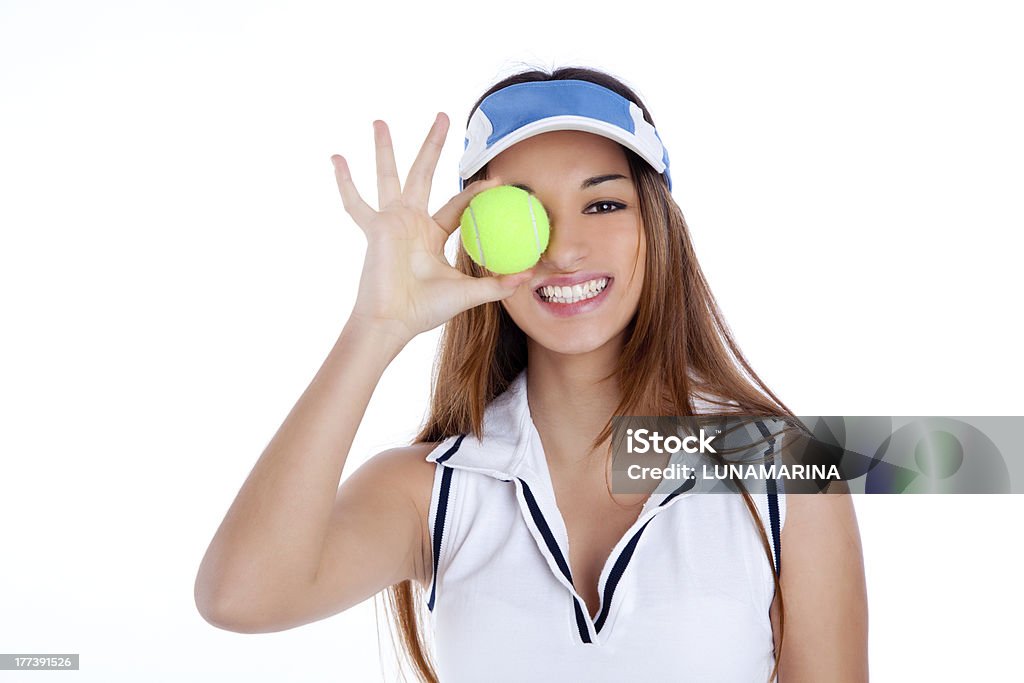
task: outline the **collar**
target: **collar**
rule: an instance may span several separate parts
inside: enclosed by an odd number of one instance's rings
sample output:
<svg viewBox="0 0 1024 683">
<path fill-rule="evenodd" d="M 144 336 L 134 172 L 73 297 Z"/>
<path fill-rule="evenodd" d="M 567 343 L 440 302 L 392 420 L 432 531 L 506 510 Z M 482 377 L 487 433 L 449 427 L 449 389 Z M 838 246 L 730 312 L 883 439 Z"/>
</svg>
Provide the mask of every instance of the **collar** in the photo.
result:
<svg viewBox="0 0 1024 683">
<path fill-rule="evenodd" d="M 525 475 L 530 477 L 531 484 L 537 477 L 536 458 L 527 458 L 531 451 L 532 437 L 536 431 L 529 413 L 526 388 L 526 372 L 524 368 L 504 392 L 492 400 L 485 409 L 482 428 L 483 440 L 478 439 L 471 433 L 456 435 L 445 439 L 426 457 L 427 461 L 439 463 L 449 467 L 474 471 L 507 481 Z"/>
<path fill-rule="evenodd" d="M 524 368 L 502 394 L 494 398 L 485 410 L 482 428 L 483 439 L 478 439 L 470 433 L 451 436 L 445 439 L 426 456 L 426 460 L 452 468 L 476 472 L 504 481 L 522 479 L 534 489 L 554 495 L 543 446 L 529 410 L 526 373 Z M 666 479 L 661 481 L 644 505 L 643 511 L 657 507 L 673 498 L 686 496 L 696 491 L 692 489 L 679 492 L 680 482 Z M 679 453 L 672 457 L 673 462 L 693 464 L 685 454 Z"/>
<path fill-rule="evenodd" d="M 573 599 L 576 628 L 583 643 L 600 643 L 604 637 L 601 632 L 610 611 L 610 604 L 621 574 L 648 522 L 655 516 L 689 495 L 685 486 L 674 482 L 669 487 L 666 480 L 648 497 L 635 522 L 618 542 L 606 561 L 598 581 L 600 602 L 597 616 L 592 619 L 573 583 L 568 560 L 568 534 L 557 504 L 540 439 L 529 412 L 525 368 L 501 395 L 492 400 L 485 411 L 482 441 L 467 433 L 450 437 L 441 442 L 425 459 L 446 467 L 478 472 L 507 482 L 513 487 L 522 517 L 542 556 L 553 575 L 569 592 Z"/>
</svg>

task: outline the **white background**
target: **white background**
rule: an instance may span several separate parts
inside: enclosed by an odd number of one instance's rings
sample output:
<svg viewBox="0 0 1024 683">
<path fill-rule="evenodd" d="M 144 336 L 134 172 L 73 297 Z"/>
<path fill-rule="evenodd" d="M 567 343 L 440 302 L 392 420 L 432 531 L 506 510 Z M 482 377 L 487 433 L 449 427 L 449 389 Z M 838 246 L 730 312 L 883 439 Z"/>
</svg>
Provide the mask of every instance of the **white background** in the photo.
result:
<svg viewBox="0 0 1024 683">
<path fill-rule="evenodd" d="M 634 87 L 650 108 L 671 156 L 676 197 L 690 225 L 702 265 L 742 348 L 762 377 L 798 415 L 1022 415 L 1019 293 L 1022 167 L 1021 25 L 1012 2 L 702 2 L 657 6 L 651 3 L 493 3 L 35 2 L 3 0 L 0 9 L 0 272 L 3 330 L 0 340 L 0 653 L 81 653 L 82 671 L 32 674 L 33 680 L 131 681 L 230 680 L 380 680 L 373 600 L 323 621 L 278 634 L 244 635 L 217 630 L 199 617 L 192 598 L 194 576 L 205 548 L 250 469 L 329 351 L 351 308 L 363 256 L 364 238 L 341 208 L 329 156 L 344 153 L 366 198 L 375 198 L 371 121 L 382 117 L 392 129 L 403 174 L 438 110 L 453 120 L 431 199 L 435 210 L 457 190 L 456 165 L 469 106 L 493 81 L 523 67 L 582 64 L 608 70 Z M 1008 680 L 1018 674 L 1023 546 L 1015 522 L 1024 510 L 1020 496 L 857 497 L 869 589 L 872 681 Z M 378 450 L 408 442 L 423 418 L 437 330 L 415 340 L 386 372 L 355 440 L 346 475 Z"/>
</svg>

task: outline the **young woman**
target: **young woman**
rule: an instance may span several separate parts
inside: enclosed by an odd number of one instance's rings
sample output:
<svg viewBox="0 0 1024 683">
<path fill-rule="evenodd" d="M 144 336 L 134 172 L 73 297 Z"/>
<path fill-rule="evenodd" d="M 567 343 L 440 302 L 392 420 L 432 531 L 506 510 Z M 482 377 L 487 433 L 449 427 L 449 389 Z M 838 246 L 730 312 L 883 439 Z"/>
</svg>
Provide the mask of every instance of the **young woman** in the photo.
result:
<svg viewBox="0 0 1024 683">
<path fill-rule="evenodd" d="M 449 123 L 438 115 L 402 187 L 386 125 L 375 121 L 378 209 L 371 208 L 356 191 L 345 159 L 332 156 L 343 204 L 368 241 L 356 303 L 336 345 L 253 469 L 211 543 L 196 578 L 196 605 L 211 624 L 239 632 L 275 631 L 326 618 L 388 588 L 404 648 L 424 681 L 536 680 L 867 681 L 867 606 L 858 528 L 849 495 L 690 495 L 674 489 L 627 495 L 609 490 L 609 440 L 612 415 L 693 415 L 733 409 L 745 415 L 792 415 L 750 368 L 727 329 L 695 257 L 686 222 L 672 197 L 668 158 L 649 113 L 634 92 L 602 71 L 571 68 L 520 73 L 493 86 L 472 109 L 460 174 L 466 187 L 431 217 L 427 210 L 431 183 Z M 411 445 L 378 453 L 338 486 L 354 435 L 381 374 L 410 339 L 445 323 L 428 420 Z M 473 195 L 500 184 L 518 185 L 540 199 L 552 220 L 549 246 L 536 266 L 522 273 L 494 277 L 460 251 L 453 269 L 443 249 Z"/>
</svg>

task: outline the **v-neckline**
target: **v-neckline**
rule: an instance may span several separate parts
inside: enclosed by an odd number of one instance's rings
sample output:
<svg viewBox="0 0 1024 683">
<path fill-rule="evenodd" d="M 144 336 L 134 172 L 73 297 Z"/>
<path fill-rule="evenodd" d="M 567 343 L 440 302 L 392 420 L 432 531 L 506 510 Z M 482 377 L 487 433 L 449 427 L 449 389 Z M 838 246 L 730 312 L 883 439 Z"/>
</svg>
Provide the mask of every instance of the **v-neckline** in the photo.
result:
<svg viewBox="0 0 1024 683">
<path fill-rule="evenodd" d="M 554 489 L 552 480 L 553 495 L 560 522 L 565 529 L 566 549 L 566 562 L 570 569 L 574 586 L 588 615 L 595 623 L 600 616 L 602 609 L 602 578 L 608 574 L 608 566 L 625 539 L 632 533 L 646 507 L 646 501 L 637 509 L 634 505 L 635 514 L 630 514 L 629 523 L 620 534 L 616 536 L 614 543 L 608 547 L 608 552 L 601 557 L 596 575 L 591 574 L 589 565 L 586 572 L 582 571 L 583 565 L 578 566 L 574 562 L 573 549 L 578 550 L 575 559 L 581 561 L 586 565 L 598 553 L 587 551 L 573 544 L 582 544 L 578 537 L 573 537 L 568 530 L 568 524 L 562 508 L 558 503 L 558 492 Z M 592 590 L 598 599 L 592 611 L 584 593 Z M 580 529 L 577 524 L 575 530 L 578 534 Z M 601 517 L 608 518 L 602 512 Z"/>
<path fill-rule="evenodd" d="M 643 530 L 656 514 L 679 495 L 662 497 L 661 484 L 647 496 L 636 518 L 614 545 L 602 565 L 596 587 L 598 598 L 597 613 L 593 616 L 577 589 L 569 562 L 569 540 L 567 528 L 556 498 L 547 457 L 526 400 L 524 387 L 522 424 L 527 442 L 522 446 L 533 454 L 532 465 L 533 481 L 526 481 L 534 487 L 517 486 L 523 504 L 524 518 L 533 518 L 531 527 L 540 549 L 555 575 L 571 593 L 576 603 L 577 624 L 583 638 L 585 629 L 590 639 L 584 638 L 584 642 L 599 643 L 601 633 L 613 606 L 618 580 L 630 560 Z M 546 523 L 552 538 L 546 538 L 543 527 Z M 688 487 L 684 485 L 672 493 L 677 494 Z M 614 573 L 614 583 L 609 583 Z"/>
<path fill-rule="evenodd" d="M 626 573 L 646 527 L 659 514 L 690 494 L 695 482 L 691 479 L 681 485 L 666 478 L 647 497 L 636 520 L 615 544 L 605 561 L 598 579 L 598 614 L 593 616 L 576 589 L 568 562 L 568 533 L 555 497 L 546 455 L 527 403 L 525 369 L 509 387 L 507 392 L 493 401 L 484 416 L 484 438 L 463 434 L 434 450 L 428 459 L 447 466 L 481 473 L 513 485 L 521 516 L 553 578 L 565 588 L 570 598 L 579 639 L 586 644 L 600 644 L 614 626 L 614 611 L 621 602 L 619 582 Z"/>
</svg>

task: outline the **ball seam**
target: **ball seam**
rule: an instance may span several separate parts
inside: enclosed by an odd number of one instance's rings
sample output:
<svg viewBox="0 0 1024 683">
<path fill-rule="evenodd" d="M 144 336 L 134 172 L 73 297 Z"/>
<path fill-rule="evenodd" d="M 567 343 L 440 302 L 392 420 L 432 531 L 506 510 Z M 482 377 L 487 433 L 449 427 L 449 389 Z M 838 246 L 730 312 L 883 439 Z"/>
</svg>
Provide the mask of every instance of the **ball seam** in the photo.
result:
<svg viewBox="0 0 1024 683">
<path fill-rule="evenodd" d="M 534 212 L 533 199 L 533 195 L 528 195 L 528 205 L 533 228 L 535 238 L 535 242 L 537 254 L 537 258 L 539 259 L 541 252 L 539 234 L 536 217 Z"/>
<path fill-rule="evenodd" d="M 480 257 L 480 265 L 486 268 L 486 262 L 477 220 L 471 203 L 469 206 L 470 215 L 473 225 L 473 230 L 477 245 L 479 257 Z"/>
</svg>

